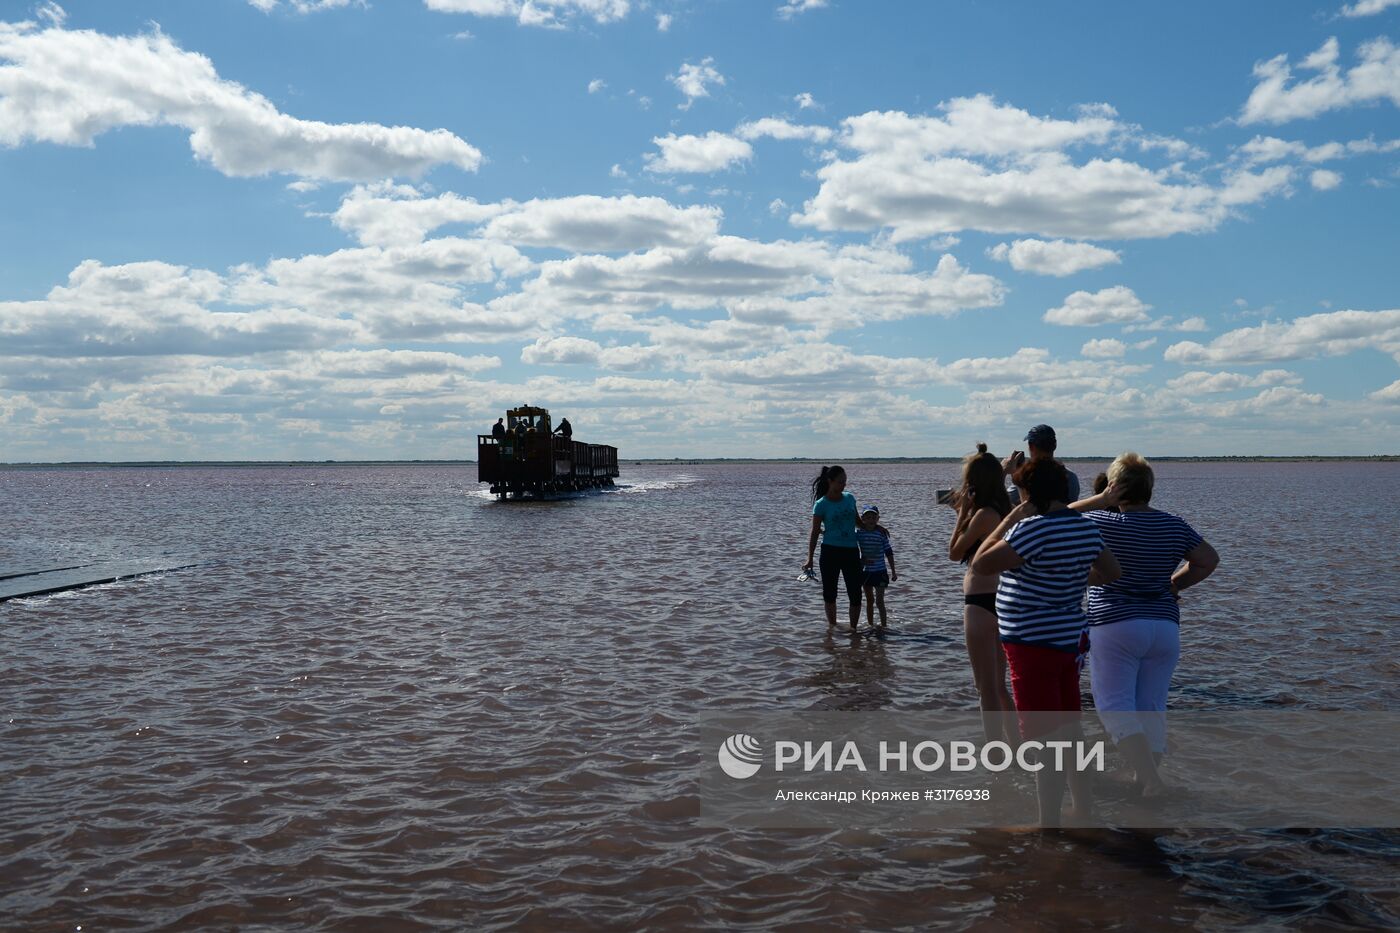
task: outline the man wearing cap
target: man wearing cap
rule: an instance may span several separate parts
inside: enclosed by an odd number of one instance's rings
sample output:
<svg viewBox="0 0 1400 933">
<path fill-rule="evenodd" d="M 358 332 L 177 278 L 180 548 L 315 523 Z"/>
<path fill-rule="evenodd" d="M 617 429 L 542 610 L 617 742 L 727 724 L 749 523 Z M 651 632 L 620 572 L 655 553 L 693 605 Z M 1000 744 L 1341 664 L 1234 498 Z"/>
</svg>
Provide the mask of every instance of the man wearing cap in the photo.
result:
<svg viewBox="0 0 1400 933">
<path fill-rule="evenodd" d="M 1053 459 L 1058 444 L 1054 428 L 1046 424 L 1038 424 L 1030 429 L 1024 438 L 1031 460 Z M 1017 470 L 1026 460 L 1026 456 L 1020 451 L 1014 451 L 1002 463 L 1004 473 L 1009 476 Z M 1068 493 L 1067 503 L 1078 501 L 1080 497 L 1080 485 L 1077 475 L 1071 470 L 1067 469 Z M 1008 491 L 1013 505 L 1020 503 L 1020 491 L 1013 486 Z"/>
</svg>

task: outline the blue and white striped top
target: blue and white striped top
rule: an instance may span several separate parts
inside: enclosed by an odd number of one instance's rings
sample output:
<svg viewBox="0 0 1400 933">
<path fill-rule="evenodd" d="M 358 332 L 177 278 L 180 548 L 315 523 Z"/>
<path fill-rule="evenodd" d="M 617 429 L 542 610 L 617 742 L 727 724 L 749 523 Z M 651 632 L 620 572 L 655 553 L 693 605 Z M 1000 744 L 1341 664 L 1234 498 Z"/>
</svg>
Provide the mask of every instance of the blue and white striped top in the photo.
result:
<svg viewBox="0 0 1400 933">
<path fill-rule="evenodd" d="M 1122 568 L 1124 574 L 1112 584 L 1088 589 L 1089 625 L 1100 625 L 1137 618 L 1163 619 L 1179 623 L 1179 605 L 1170 593 L 1170 577 L 1187 554 L 1204 540 L 1186 521 L 1168 512 L 1151 510 L 1126 512 L 1094 511 L 1086 515 L 1097 527 Z"/>
<path fill-rule="evenodd" d="M 885 558 L 886 553 L 892 553 L 889 535 L 878 528 L 874 530 L 867 530 L 863 528 L 858 528 L 856 535 L 864 570 L 868 572 L 884 572 L 888 570 Z"/>
<path fill-rule="evenodd" d="M 1011 528 L 1004 539 L 1025 563 L 1002 573 L 996 597 L 996 610 L 1001 641 L 1037 645 L 1075 653 L 1087 622 L 1082 603 L 1089 570 L 1105 546 L 1096 524 L 1081 514 L 1067 509 L 1022 519 Z"/>
</svg>

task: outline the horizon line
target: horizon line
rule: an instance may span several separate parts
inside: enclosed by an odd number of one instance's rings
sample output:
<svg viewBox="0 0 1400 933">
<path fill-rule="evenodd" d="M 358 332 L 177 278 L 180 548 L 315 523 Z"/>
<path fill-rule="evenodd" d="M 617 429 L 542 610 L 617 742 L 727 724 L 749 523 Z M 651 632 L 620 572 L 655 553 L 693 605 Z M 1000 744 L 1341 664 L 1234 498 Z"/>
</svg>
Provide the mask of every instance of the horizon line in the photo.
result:
<svg viewBox="0 0 1400 933">
<path fill-rule="evenodd" d="M 475 459 L 443 459 L 413 458 L 409 459 L 309 459 L 109 460 L 25 461 L 0 462 L 0 468 L 89 467 L 107 467 L 124 468 L 185 466 L 281 466 L 450 465 L 475 465 Z M 836 459 L 851 463 L 909 462 L 962 462 L 964 455 L 923 455 L 876 457 L 867 456 L 843 457 L 838 455 L 834 458 L 806 456 L 734 457 L 679 456 L 669 457 L 619 457 L 619 463 L 826 463 Z M 1164 454 L 1148 456 L 1147 459 L 1165 462 L 1298 461 L 1400 461 L 1400 454 L 1388 453 L 1365 454 L 1204 454 L 1190 455 Z M 1117 455 L 1080 455 L 1058 458 L 1066 462 L 1112 462 Z"/>
</svg>

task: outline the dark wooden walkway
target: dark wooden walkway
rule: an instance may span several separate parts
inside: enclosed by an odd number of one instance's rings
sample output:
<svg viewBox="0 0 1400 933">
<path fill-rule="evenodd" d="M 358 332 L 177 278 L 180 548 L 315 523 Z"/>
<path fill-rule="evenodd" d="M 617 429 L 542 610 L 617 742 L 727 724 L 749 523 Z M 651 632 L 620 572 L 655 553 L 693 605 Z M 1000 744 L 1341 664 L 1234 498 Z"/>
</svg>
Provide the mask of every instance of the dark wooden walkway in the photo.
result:
<svg viewBox="0 0 1400 933">
<path fill-rule="evenodd" d="M 178 563 L 167 560 L 144 559 L 125 561 L 110 561 L 50 568 L 0 568 L 0 602 L 13 599 L 46 595 L 157 573 L 185 569 L 196 565 L 192 563 Z"/>
</svg>

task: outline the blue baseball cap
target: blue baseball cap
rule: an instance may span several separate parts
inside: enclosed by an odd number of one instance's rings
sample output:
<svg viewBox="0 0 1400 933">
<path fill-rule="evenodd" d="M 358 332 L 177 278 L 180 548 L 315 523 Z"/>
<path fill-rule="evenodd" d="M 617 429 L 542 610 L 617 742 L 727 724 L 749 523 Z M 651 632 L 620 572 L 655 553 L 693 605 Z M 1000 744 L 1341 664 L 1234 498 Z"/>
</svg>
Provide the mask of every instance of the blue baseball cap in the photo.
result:
<svg viewBox="0 0 1400 933">
<path fill-rule="evenodd" d="M 1025 441 L 1045 449 L 1053 449 L 1057 443 L 1056 435 L 1054 429 L 1047 424 L 1038 424 L 1030 429 L 1025 436 Z"/>
<path fill-rule="evenodd" d="M 879 514 L 879 510 L 877 506 L 873 505 L 867 505 L 861 510 L 861 514 L 872 513 Z"/>
</svg>

